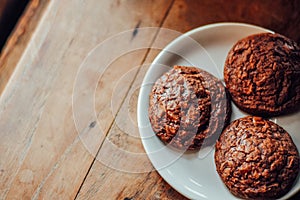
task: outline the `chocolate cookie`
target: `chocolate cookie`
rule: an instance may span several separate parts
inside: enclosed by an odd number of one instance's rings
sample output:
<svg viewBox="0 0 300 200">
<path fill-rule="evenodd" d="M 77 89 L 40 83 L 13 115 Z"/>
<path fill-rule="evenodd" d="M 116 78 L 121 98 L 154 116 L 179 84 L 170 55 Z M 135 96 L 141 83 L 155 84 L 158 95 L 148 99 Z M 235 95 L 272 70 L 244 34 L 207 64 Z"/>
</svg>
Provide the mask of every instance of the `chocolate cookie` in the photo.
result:
<svg viewBox="0 0 300 200">
<path fill-rule="evenodd" d="M 268 117 L 291 112 L 300 107 L 300 47 L 293 41 L 279 34 L 265 33 L 252 35 L 237 42 L 229 52 L 225 63 L 224 72 L 224 77 L 226 85 L 232 97 L 232 99 L 239 108 L 254 115 L 259 115 Z"/>
<path fill-rule="evenodd" d="M 248 116 L 234 121 L 227 127 L 224 130 L 217 141 L 215 149 L 215 162 L 217 171 L 222 180 L 231 192 L 238 197 L 248 199 L 274 199 L 280 197 L 289 191 L 299 172 L 299 154 L 296 147 L 288 133 L 280 126 L 270 121 L 257 117 Z"/>
<path fill-rule="evenodd" d="M 225 88 L 219 80 L 207 72 L 194 67 L 175 66 L 174 68 L 164 74 L 157 80 L 152 89 L 150 96 L 149 110 L 148 111 L 150 121 L 153 129 L 156 134 L 164 143 L 169 144 L 173 147 L 184 150 L 188 149 L 191 150 L 199 149 L 206 138 L 216 139 L 221 132 L 224 126 L 228 121 L 230 112 L 230 108 Z M 212 137 L 214 135 L 217 137 Z"/>
</svg>

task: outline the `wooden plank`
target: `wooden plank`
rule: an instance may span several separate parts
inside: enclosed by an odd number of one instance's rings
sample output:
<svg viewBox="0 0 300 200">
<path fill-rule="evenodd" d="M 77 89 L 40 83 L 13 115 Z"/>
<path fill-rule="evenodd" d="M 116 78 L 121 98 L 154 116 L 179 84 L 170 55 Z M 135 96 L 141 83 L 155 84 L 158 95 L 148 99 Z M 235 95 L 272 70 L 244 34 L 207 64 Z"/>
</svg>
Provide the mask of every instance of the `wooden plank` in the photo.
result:
<svg viewBox="0 0 300 200">
<path fill-rule="evenodd" d="M 300 43 L 300 37 L 299 32 L 300 28 L 300 1 L 296 0 L 287 1 L 281 0 L 268 1 L 250 0 L 241 1 L 237 0 L 233 0 L 229 2 L 225 0 L 207 0 L 199 2 L 196 0 L 187 0 L 185 1 L 177 0 L 172 10 L 173 20 L 166 20 L 164 27 L 179 31 L 185 32 L 191 29 L 207 24 L 219 22 L 239 22 L 252 24 L 264 27 L 289 37 Z M 182 23 L 178 23 L 179 20 Z"/>
<path fill-rule="evenodd" d="M 1 52 L 0 59 L 0 94 L 1 94 L 10 78 L 16 66 L 29 42 L 34 31 L 44 11 L 49 3 L 49 0 L 31 0 L 28 4 L 24 12 L 20 18 L 13 31 L 10 35 L 6 42 L 6 43 Z M 8 1 L 4 1 L 4 5 L 5 4 L 13 3 L 13 1 L 8 3 Z M 0 7 L 0 14 L 2 9 L 5 9 Z"/>
<path fill-rule="evenodd" d="M 145 154 L 140 141 L 136 138 L 138 134 L 136 119 L 131 116 L 136 116 L 137 90 L 141 84 L 146 71 L 148 67 L 142 67 L 137 76 L 120 109 L 104 143 L 85 181 L 76 199 L 95 199 L 99 198 L 108 199 L 186 199 L 169 186 L 149 165 L 143 156 L 130 155 L 136 153 Z M 198 1 L 190 0 L 186 1 L 176 0 L 163 24 L 163 27 L 182 32 L 185 32 L 193 28 L 210 23 L 226 21 L 233 21 L 244 22 L 258 25 L 269 28 L 298 40 L 299 36 L 292 29 L 293 23 L 283 25 L 282 22 L 292 19 L 299 25 L 299 18 L 294 15 L 288 15 L 289 9 L 293 9 L 292 13 L 297 13 L 295 6 L 296 2 L 294 1 L 287 6 L 286 11 L 282 6 L 287 2 L 279 1 L 269 1 L 261 3 L 258 1 L 234 1 L 230 2 L 226 1 Z M 151 51 L 144 63 L 151 63 L 157 53 L 156 49 Z M 160 43 L 161 38 L 167 37 L 158 35 L 154 43 Z M 144 173 L 140 166 L 144 166 Z M 270 9 L 270 7 L 276 7 L 277 9 Z"/>
<path fill-rule="evenodd" d="M 1 129 L 0 154 L 0 168 L 1 172 L 0 181 L 0 199 L 14 199 L 25 198 L 42 199 L 46 198 L 57 199 L 74 198 L 94 158 L 81 141 L 92 136 L 91 144 L 93 153 L 98 150 L 105 135 L 111 124 L 114 117 L 109 110 L 104 110 L 99 116 L 105 117 L 102 136 L 96 129 L 96 125 L 86 117 L 83 124 L 86 128 L 80 131 L 78 135 L 72 116 L 72 97 L 73 88 L 79 66 L 90 51 L 98 44 L 113 35 L 132 28 L 130 36 L 125 44 L 129 45 L 150 44 L 157 32 L 151 32 L 143 34 L 133 32 L 136 26 L 159 26 L 170 4 L 170 1 L 157 1 L 153 2 L 145 1 L 100 1 L 96 0 L 84 1 L 65 1 L 51 1 L 45 12 L 37 29 L 26 49 L 0 99 L 0 125 Z M 109 81 L 104 81 L 100 87 L 103 98 L 95 106 L 100 109 L 110 106 L 110 97 L 114 85 L 124 73 L 141 63 L 147 50 L 139 50 L 123 60 L 121 59 L 112 64 L 112 70 L 116 65 L 118 70 L 106 71 L 109 75 Z M 85 79 L 93 87 L 101 73 L 95 71 L 96 75 L 92 73 Z M 111 54 L 115 48 L 120 48 L 117 43 L 113 45 L 106 55 L 99 55 L 103 59 Z M 129 88 L 131 81 L 125 80 L 123 88 Z M 107 66 L 99 66 L 100 71 Z M 77 100 L 76 95 L 73 99 Z"/>
</svg>

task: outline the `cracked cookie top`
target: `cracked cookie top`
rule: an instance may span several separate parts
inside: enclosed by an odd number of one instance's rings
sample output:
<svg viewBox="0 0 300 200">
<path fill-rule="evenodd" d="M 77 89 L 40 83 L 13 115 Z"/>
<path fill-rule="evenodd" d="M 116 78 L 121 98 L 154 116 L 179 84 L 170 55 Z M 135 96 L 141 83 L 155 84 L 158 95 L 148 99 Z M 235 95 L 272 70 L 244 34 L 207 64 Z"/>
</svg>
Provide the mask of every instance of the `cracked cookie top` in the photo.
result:
<svg viewBox="0 0 300 200">
<path fill-rule="evenodd" d="M 152 128 L 156 134 L 164 143 L 169 144 L 173 147 L 185 150 L 187 149 L 192 150 L 199 149 L 206 138 L 213 138 L 210 136 L 215 135 L 215 140 L 219 135 L 229 119 L 230 108 L 225 88 L 219 80 L 207 72 L 198 68 L 182 66 L 174 66 L 174 68 L 162 75 L 154 84 L 150 96 L 148 113 Z"/>
<path fill-rule="evenodd" d="M 238 197 L 248 199 L 275 199 L 285 194 L 292 186 L 299 172 L 299 153 L 289 134 L 280 126 L 268 120 L 258 117 L 247 116 L 234 121 L 224 129 L 216 144 L 215 151 L 215 162 L 217 171 L 222 180 L 231 192 Z"/>
<path fill-rule="evenodd" d="M 267 117 L 273 116 L 290 112 L 300 107 L 300 48 L 295 42 L 290 39 L 278 34 L 266 33 L 262 33 L 249 36 L 238 41 L 228 53 L 224 68 L 224 79 L 227 87 L 232 97 L 232 99 L 239 108 L 251 114 Z"/>
</svg>

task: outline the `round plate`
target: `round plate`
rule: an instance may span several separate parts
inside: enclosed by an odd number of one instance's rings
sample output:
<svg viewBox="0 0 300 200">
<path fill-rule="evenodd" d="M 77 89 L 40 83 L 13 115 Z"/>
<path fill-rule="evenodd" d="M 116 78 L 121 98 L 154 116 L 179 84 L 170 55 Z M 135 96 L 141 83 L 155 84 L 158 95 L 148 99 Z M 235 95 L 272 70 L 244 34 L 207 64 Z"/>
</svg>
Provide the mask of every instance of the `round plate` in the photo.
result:
<svg viewBox="0 0 300 200">
<path fill-rule="evenodd" d="M 138 122 L 141 138 L 146 152 L 154 167 L 167 182 L 180 193 L 191 199 L 236 199 L 227 189 L 217 174 L 214 161 L 214 146 L 205 147 L 198 152 L 190 153 L 176 151 L 163 144 L 155 135 L 151 127 L 148 115 L 149 96 L 153 83 L 164 73 L 169 70 L 175 65 L 195 66 L 204 69 L 223 81 L 223 66 L 228 52 L 235 42 L 240 39 L 252 34 L 263 32 L 272 32 L 272 31 L 259 27 L 247 24 L 235 23 L 218 23 L 197 28 L 182 35 L 169 44 L 156 58 L 145 75 L 138 101 Z M 300 149 L 300 134 L 296 131 L 300 129 L 300 112 L 290 115 L 271 119 L 289 132 L 298 149 Z M 247 115 L 239 110 L 233 103 L 231 121 Z M 281 198 L 285 199 L 296 193 L 300 188 L 300 182 L 299 177 L 289 193 Z"/>
</svg>

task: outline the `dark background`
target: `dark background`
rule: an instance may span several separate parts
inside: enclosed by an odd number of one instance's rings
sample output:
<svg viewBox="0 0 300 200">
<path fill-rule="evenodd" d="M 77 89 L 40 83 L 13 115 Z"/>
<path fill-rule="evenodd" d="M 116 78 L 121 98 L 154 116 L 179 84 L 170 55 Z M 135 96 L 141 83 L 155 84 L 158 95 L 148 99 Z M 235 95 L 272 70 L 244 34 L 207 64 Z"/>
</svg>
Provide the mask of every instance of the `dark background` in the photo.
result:
<svg viewBox="0 0 300 200">
<path fill-rule="evenodd" d="M 30 0 L 0 0 L 0 52 L 1 52 L 4 45 L 11 32 L 14 28 L 20 16 L 21 16 L 29 1 Z"/>
</svg>

